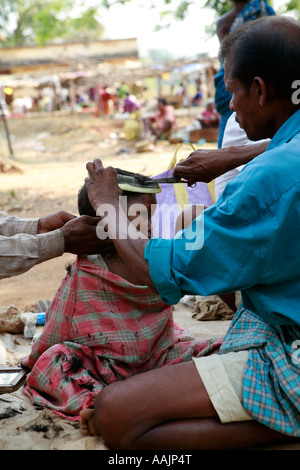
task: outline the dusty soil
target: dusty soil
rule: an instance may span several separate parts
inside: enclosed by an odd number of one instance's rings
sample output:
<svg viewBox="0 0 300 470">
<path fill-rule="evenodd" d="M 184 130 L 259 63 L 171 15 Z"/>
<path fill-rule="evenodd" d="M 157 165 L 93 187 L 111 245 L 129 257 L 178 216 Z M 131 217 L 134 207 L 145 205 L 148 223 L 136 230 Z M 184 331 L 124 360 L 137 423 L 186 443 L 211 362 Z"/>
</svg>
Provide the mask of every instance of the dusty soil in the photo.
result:
<svg viewBox="0 0 300 470">
<path fill-rule="evenodd" d="M 101 158 L 105 165 L 110 165 L 150 175 L 158 174 L 166 170 L 177 146 L 164 141 L 160 142 L 152 152 L 136 153 L 135 142 L 124 140 L 124 120 L 116 120 L 109 118 L 97 118 L 90 115 L 79 114 L 52 116 L 40 114 L 40 116 L 15 119 L 8 122 L 15 159 L 12 163 L 22 171 L 0 173 L 1 184 L 0 193 L 0 210 L 21 217 L 38 217 L 62 210 L 77 214 L 77 192 L 82 185 L 86 174 L 85 163 L 95 158 Z M 61 257 L 36 266 L 26 273 L 9 279 L 2 280 L 0 284 L 0 305 L 15 305 L 22 308 L 41 299 L 52 299 L 65 274 L 65 266 L 75 258 L 71 255 L 66 254 Z M 187 125 L 194 119 L 190 112 L 182 110 L 178 116 L 179 128 Z M 8 156 L 6 137 L 0 122 L 0 155 Z M 179 157 L 187 156 L 190 152 L 190 148 L 186 146 L 180 150 Z"/>
</svg>

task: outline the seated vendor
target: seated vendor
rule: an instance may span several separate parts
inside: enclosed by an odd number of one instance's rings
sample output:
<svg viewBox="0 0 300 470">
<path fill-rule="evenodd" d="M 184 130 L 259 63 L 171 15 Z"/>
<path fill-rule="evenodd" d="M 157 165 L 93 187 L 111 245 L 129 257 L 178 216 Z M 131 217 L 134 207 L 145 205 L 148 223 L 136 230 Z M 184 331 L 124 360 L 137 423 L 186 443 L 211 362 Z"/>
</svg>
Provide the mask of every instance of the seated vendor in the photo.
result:
<svg viewBox="0 0 300 470">
<path fill-rule="evenodd" d="M 205 128 L 210 127 L 218 127 L 220 119 L 220 115 L 215 111 L 215 105 L 213 101 L 209 101 L 206 106 L 206 109 L 202 112 L 200 117 L 198 119 L 203 127 Z"/>
<path fill-rule="evenodd" d="M 48 309 L 46 316 L 46 324 L 42 333 L 33 345 L 31 353 L 23 362 L 23 366 L 31 369 L 24 388 L 24 392 L 34 404 L 51 408 L 57 413 L 70 419 L 78 420 L 81 409 L 93 407 L 96 395 L 107 385 L 123 378 L 148 370 L 175 363 L 180 363 L 218 348 L 222 340 L 216 342 L 198 341 L 185 330 L 174 323 L 172 306 L 166 305 L 157 293 L 141 283 L 139 277 L 131 266 L 121 260 L 112 242 L 111 251 L 107 247 L 104 254 L 77 257 L 76 261 L 68 270 L 67 274 Z M 151 206 L 156 203 L 156 194 L 135 192 L 134 186 L 127 191 L 120 191 L 122 203 L 127 204 L 127 215 L 131 212 L 136 214 L 127 217 L 132 223 L 139 222 L 139 228 L 147 239 L 151 234 Z M 89 203 L 85 185 L 79 192 L 78 203 L 80 214 L 92 215 L 96 213 Z M 145 176 L 133 174 L 141 184 Z"/>
<path fill-rule="evenodd" d="M 177 130 L 177 123 L 175 113 L 173 106 L 167 104 L 167 101 L 163 98 L 158 98 L 158 109 L 156 113 L 144 119 L 144 125 L 146 137 L 150 137 L 151 133 L 155 136 L 155 140 L 162 139 L 168 139 L 173 131 Z"/>
</svg>

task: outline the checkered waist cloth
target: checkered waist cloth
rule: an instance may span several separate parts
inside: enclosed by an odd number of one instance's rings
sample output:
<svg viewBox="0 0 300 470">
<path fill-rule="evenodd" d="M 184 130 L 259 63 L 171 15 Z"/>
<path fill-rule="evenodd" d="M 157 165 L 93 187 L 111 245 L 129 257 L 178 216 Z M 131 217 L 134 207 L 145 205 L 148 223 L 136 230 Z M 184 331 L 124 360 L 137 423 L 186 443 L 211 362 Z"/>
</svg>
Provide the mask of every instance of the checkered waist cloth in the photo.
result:
<svg viewBox="0 0 300 470">
<path fill-rule="evenodd" d="M 249 356 L 244 373 L 243 390 L 243 406 L 254 419 L 275 430 L 293 436 L 300 437 L 300 349 L 300 328 L 296 326 L 269 325 L 263 322 L 259 316 L 241 307 L 235 316 L 221 346 L 220 353 L 226 353 L 232 351 L 249 350 Z"/>
<path fill-rule="evenodd" d="M 93 406 L 96 394 L 105 386 L 121 378 L 162 366 L 190 360 L 194 356 L 208 354 L 219 349 L 222 339 L 203 341 L 198 341 L 185 330 L 174 323 L 172 307 L 167 305 L 147 287 L 134 285 L 104 268 L 102 263 L 94 259 L 83 258 L 77 260 L 61 285 L 46 313 L 46 322 L 43 332 L 33 345 L 31 353 L 22 363 L 31 370 L 23 391 L 34 403 L 52 408 L 58 413 L 73 419 L 78 419 L 80 409 Z"/>
</svg>

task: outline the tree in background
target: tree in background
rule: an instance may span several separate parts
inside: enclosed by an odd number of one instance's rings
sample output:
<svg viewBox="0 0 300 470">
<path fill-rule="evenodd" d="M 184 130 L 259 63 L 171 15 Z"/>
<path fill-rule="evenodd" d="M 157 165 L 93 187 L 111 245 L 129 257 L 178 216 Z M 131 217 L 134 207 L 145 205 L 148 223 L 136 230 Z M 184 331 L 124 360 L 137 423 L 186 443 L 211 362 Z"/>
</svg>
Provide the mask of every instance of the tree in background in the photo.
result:
<svg viewBox="0 0 300 470">
<path fill-rule="evenodd" d="M 100 9 L 109 8 L 116 4 L 124 5 L 129 4 L 133 0 L 91 0 L 87 3 L 83 0 L 0 0 L 0 47 L 27 45 L 42 45 L 48 42 L 74 40 L 101 39 L 104 29 L 99 20 Z M 228 0 L 164 0 L 160 13 L 162 19 L 169 17 L 178 20 L 184 20 L 191 5 L 196 4 L 203 8 L 209 8 L 215 11 L 216 19 L 232 8 L 232 2 Z M 281 11 L 277 11 L 277 14 L 290 13 L 300 20 L 300 0 L 288 0 Z M 145 8 L 158 8 L 156 0 L 136 0 Z M 209 25 L 207 31 L 215 31 L 214 25 Z M 156 30 L 162 29 L 162 25 L 157 25 Z M 272 0 L 268 0 L 271 6 Z"/>
<path fill-rule="evenodd" d="M 104 27 L 100 23 L 98 19 L 98 10 L 97 6 L 86 7 L 83 2 L 76 2 L 76 9 L 74 9 L 74 0 L 1 0 L 0 7 L 0 47 L 4 47 L 26 45 L 41 45 L 51 42 L 74 40 L 100 39 L 104 31 Z"/>
<path fill-rule="evenodd" d="M 167 8 L 160 13 L 164 17 L 170 14 L 176 19 L 180 20 L 184 20 L 190 6 L 194 4 L 199 5 L 199 8 L 209 8 L 216 12 L 217 17 L 221 16 L 232 8 L 232 2 L 229 0 L 202 0 L 202 2 L 199 0 L 164 0 L 164 4 Z M 293 14 L 300 21 L 300 0 L 288 0 L 281 10 L 278 14 L 289 13 Z M 102 0 L 101 5 L 108 8 L 116 4 L 126 5 L 126 3 L 129 3 L 133 0 Z M 141 5 L 143 5 L 147 8 L 156 8 L 158 3 L 154 0 L 147 0 L 147 7 L 145 0 L 141 0 Z M 268 0 L 268 2 L 272 7 L 272 0 Z"/>
</svg>

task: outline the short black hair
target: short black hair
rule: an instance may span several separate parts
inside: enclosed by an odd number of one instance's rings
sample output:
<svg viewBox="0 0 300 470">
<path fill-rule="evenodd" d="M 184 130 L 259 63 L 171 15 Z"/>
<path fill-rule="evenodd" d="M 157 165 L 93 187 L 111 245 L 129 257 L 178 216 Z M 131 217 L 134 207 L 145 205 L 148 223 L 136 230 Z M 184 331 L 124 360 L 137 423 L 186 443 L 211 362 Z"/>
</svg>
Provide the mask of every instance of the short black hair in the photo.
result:
<svg viewBox="0 0 300 470">
<path fill-rule="evenodd" d="M 159 99 L 158 97 L 158 102 L 161 103 L 166 106 L 167 104 L 167 100 L 165 98 L 161 97 Z"/>
<path fill-rule="evenodd" d="M 276 88 L 276 97 L 291 99 L 292 91 L 292 83 L 299 78 L 300 50 L 300 23 L 292 18 L 271 16 L 273 17 L 264 17 L 257 20 L 246 23 L 229 34 L 223 41 L 220 47 L 220 58 L 223 63 L 229 57 L 231 61 L 230 77 L 239 79 L 244 85 L 246 90 L 248 90 L 255 76 L 260 76 L 266 83 L 271 84 Z"/>
<path fill-rule="evenodd" d="M 90 203 L 87 192 L 85 183 L 80 189 L 78 193 L 78 210 L 80 215 L 87 215 L 92 217 L 96 217 L 96 212 Z M 121 169 L 115 168 L 116 172 L 123 175 L 134 176 L 138 183 L 143 184 L 144 181 L 149 179 L 149 177 L 141 174 L 127 171 Z M 128 191 L 122 191 L 122 196 L 126 196 L 131 198 L 139 196 L 144 193 L 139 193 Z"/>
<path fill-rule="evenodd" d="M 84 184 L 80 189 L 78 193 L 78 210 L 80 215 L 87 215 L 92 217 L 96 217 L 96 213 L 94 209 L 90 203 L 87 192 L 86 185 Z"/>
</svg>

